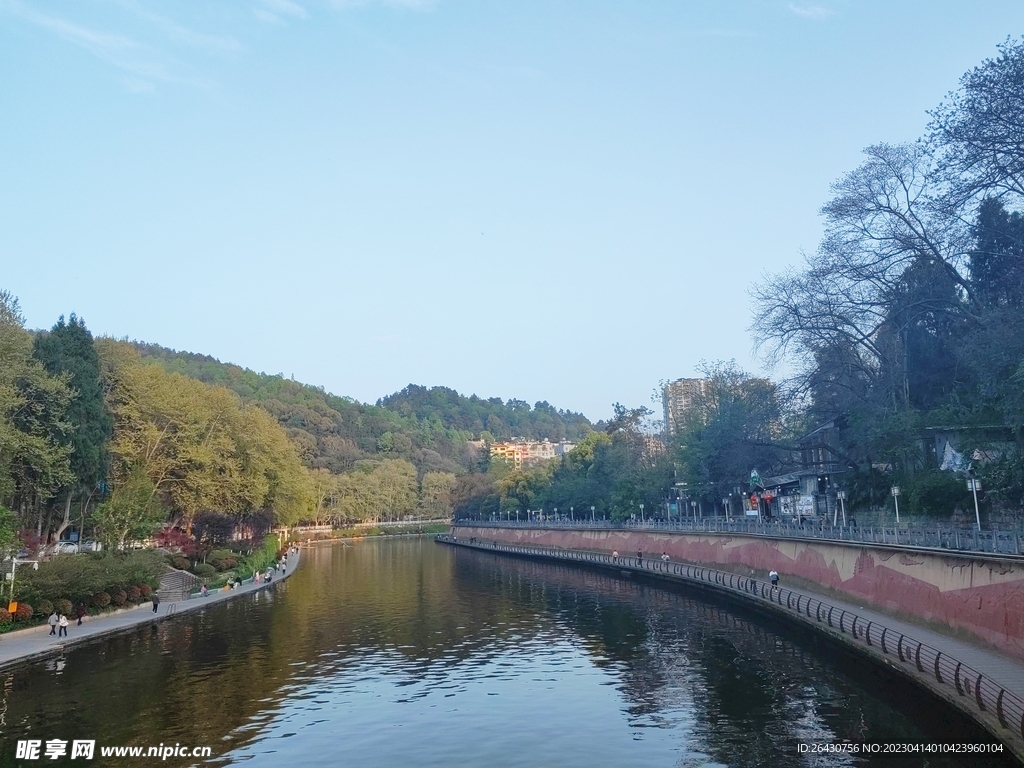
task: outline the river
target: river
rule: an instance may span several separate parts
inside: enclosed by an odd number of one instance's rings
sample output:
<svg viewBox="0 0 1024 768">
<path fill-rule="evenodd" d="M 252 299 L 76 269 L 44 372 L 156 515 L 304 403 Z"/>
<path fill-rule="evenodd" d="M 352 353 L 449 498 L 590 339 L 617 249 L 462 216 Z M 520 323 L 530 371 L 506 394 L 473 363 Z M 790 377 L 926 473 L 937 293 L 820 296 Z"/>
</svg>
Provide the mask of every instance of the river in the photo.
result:
<svg viewBox="0 0 1024 768">
<path fill-rule="evenodd" d="M 950 708 L 804 631 L 681 587 L 663 587 L 605 573 L 452 548 L 422 537 L 319 546 L 305 552 L 298 573 L 274 589 L 74 650 L 64 657 L 0 672 L 4 687 L 0 712 L 0 765 L 31 765 L 14 759 L 14 742 L 23 739 L 90 739 L 101 745 L 209 745 L 213 756 L 206 760 L 170 758 L 164 765 L 245 765 L 249 768 L 297 768 L 308 765 L 513 767 L 887 765 L 883 757 L 817 756 L 798 752 L 800 742 L 991 742 L 992 738 Z M 157 761 L 102 758 L 91 760 L 40 760 L 45 765 L 150 765 Z M 936 756 L 899 760 L 900 765 L 954 766 L 963 761 Z M 970 764 L 1017 765 L 1008 757 Z"/>
</svg>

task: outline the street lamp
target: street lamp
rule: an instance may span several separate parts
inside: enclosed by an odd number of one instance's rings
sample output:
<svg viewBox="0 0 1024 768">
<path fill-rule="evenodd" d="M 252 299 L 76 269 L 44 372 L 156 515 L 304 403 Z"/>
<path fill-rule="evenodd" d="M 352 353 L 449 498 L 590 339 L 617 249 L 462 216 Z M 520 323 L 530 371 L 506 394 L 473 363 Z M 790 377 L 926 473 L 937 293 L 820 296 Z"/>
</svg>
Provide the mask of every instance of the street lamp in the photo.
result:
<svg viewBox="0 0 1024 768">
<path fill-rule="evenodd" d="M 692 510 L 695 523 L 697 519 L 697 500 L 691 500 L 690 503 Z"/>
<path fill-rule="evenodd" d="M 595 506 L 591 505 L 592 518 L 592 522 L 596 522 L 595 510 Z"/>
<path fill-rule="evenodd" d="M 974 470 L 968 470 L 968 476 L 967 485 L 968 489 L 972 491 L 976 515 L 976 521 L 978 530 L 981 531 L 980 515 L 977 492 L 982 489 L 980 482 L 975 477 Z"/>
<path fill-rule="evenodd" d="M 899 515 L 898 498 L 901 494 L 901 489 L 896 485 L 891 486 L 891 493 L 894 499 L 896 520 L 897 525 L 900 522 Z"/>
<path fill-rule="evenodd" d="M 641 513 L 641 519 L 642 525 L 645 521 L 644 516 L 644 504 L 640 502 L 639 506 Z"/>
<path fill-rule="evenodd" d="M 10 601 L 13 601 L 16 567 L 19 563 L 15 556 L 12 560 L 12 568 L 10 576 Z M 39 566 L 39 561 L 32 561 L 34 570 L 38 570 Z"/>
<path fill-rule="evenodd" d="M 571 521 L 574 522 L 574 507 L 570 505 L 570 509 Z"/>
<path fill-rule="evenodd" d="M 836 493 L 837 499 L 840 503 L 840 507 L 842 512 L 844 528 L 847 524 L 847 520 L 845 508 L 845 504 L 846 494 L 845 490 L 841 489 Z M 835 517 L 833 525 L 837 524 L 836 523 Z"/>
<path fill-rule="evenodd" d="M 726 520 L 730 520 L 730 497 L 723 497 L 722 502 L 723 500 L 723 505 L 725 512 Z"/>
</svg>

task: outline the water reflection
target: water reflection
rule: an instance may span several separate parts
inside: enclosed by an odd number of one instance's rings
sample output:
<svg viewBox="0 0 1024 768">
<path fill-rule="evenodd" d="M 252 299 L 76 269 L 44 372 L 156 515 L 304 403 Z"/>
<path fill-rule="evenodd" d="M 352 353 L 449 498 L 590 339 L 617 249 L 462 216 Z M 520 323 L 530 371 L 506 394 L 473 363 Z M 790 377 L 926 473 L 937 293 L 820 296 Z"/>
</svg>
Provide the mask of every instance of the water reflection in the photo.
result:
<svg viewBox="0 0 1024 768">
<path fill-rule="evenodd" d="M 60 660 L 27 666 L 4 675 L 0 736 L 7 745 L 20 738 L 93 738 L 106 745 L 210 744 L 216 766 L 244 762 L 252 766 L 292 764 L 561 766 L 646 765 L 837 765 L 842 760 L 811 761 L 795 751 L 799 741 L 879 741 L 990 740 L 967 721 L 828 646 L 713 600 L 589 571 L 443 547 L 424 538 L 319 547 L 306 555 L 301 570 L 274 592 L 232 601 L 193 616 L 72 651 Z M 4 748 L 0 763 L 13 764 L 13 748 Z"/>
</svg>

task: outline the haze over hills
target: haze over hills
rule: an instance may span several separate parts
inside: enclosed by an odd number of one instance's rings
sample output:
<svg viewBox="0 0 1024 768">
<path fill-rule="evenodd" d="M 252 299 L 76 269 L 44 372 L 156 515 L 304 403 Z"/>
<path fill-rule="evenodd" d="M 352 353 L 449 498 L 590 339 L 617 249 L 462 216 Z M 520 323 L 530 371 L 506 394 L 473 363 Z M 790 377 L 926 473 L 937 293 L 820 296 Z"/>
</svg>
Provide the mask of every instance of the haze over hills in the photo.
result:
<svg viewBox="0 0 1024 768">
<path fill-rule="evenodd" d="M 441 471 L 461 474 L 486 464 L 477 442 L 519 438 L 579 441 L 595 427 L 583 414 L 558 409 L 543 401 L 531 406 L 522 400 L 465 396 L 450 388 L 413 385 L 379 400 L 373 406 L 277 375 L 260 373 L 201 354 L 169 349 L 156 344 L 134 342 L 134 346 L 146 361 L 161 365 L 164 369 L 232 390 L 245 400 L 256 402 L 274 416 L 299 447 L 304 463 L 311 468 L 324 468 L 336 473 L 347 472 L 363 462 L 389 458 L 402 458 L 412 462 L 420 472 Z"/>
</svg>

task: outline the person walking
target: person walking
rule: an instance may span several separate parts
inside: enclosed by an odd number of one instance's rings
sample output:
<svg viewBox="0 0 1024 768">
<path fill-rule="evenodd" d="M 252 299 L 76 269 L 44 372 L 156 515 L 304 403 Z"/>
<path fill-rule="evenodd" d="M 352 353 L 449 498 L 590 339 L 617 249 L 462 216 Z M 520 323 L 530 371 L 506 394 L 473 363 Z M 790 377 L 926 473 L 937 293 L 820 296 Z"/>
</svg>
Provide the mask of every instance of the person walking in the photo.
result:
<svg viewBox="0 0 1024 768">
<path fill-rule="evenodd" d="M 58 637 L 67 637 L 67 633 L 69 622 L 66 615 L 61 614 L 59 618 L 58 623 L 59 628 Z"/>
<path fill-rule="evenodd" d="M 769 576 L 771 583 L 773 589 L 778 587 L 779 579 L 779 574 L 774 569 L 770 571 Z"/>
<path fill-rule="evenodd" d="M 201 596 L 204 598 L 208 596 L 208 589 L 205 583 L 201 587 Z"/>
<path fill-rule="evenodd" d="M 160 602 L 160 597 L 155 591 L 152 595 L 152 613 L 158 613 L 159 604 Z"/>
<path fill-rule="evenodd" d="M 619 554 L 617 550 L 613 550 L 612 555 L 613 563 L 617 563 L 619 556 Z"/>
<path fill-rule="evenodd" d="M 637 558 L 638 562 L 638 564 L 637 562 L 638 567 L 642 567 L 642 550 L 638 550 Z"/>
<path fill-rule="evenodd" d="M 57 632 L 57 628 L 59 621 L 59 617 L 55 609 L 48 619 L 48 624 L 50 628 L 49 636 L 56 636 Z"/>
</svg>

